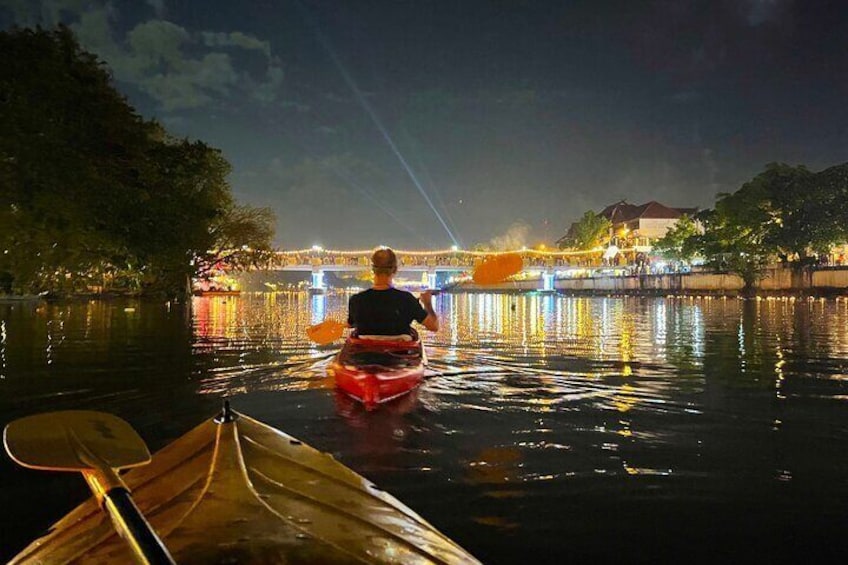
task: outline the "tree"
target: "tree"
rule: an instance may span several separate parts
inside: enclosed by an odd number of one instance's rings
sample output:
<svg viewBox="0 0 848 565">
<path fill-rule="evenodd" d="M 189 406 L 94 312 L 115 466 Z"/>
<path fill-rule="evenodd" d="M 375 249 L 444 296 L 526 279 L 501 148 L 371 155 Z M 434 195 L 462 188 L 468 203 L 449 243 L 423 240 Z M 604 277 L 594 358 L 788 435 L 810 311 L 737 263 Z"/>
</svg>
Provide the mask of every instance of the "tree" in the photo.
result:
<svg viewBox="0 0 848 565">
<path fill-rule="evenodd" d="M 198 141 L 193 142 L 168 140 L 151 148 L 141 181 L 142 187 L 135 195 L 136 205 L 124 209 L 124 216 L 119 223 L 125 227 L 123 234 L 140 264 L 145 265 L 144 289 L 174 292 L 186 285 L 186 279 L 195 273 L 191 260 L 215 246 L 214 227 L 234 204 L 230 187 L 226 180 L 231 168 L 218 150 Z"/>
<path fill-rule="evenodd" d="M 808 245 L 814 251 L 820 253 L 827 253 L 834 244 L 840 244 L 848 242 L 848 188 L 848 162 L 824 170 L 817 173 L 806 183 L 805 200 L 806 221 L 810 224 L 811 234 Z"/>
<path fill-rule="evenodd" d="M 813 248 L 818 248 L 827 236 L 817 230 L 820 214 L 818 196 L 813 189 L 813 174 L 803 166 L 795 167 L 779 163 L 770 163 L 764 171 L 745 184 L 734 194 L 734 198 L 750 210 L 757 209 L 758 213 L 751 216 L 738 216 L 749 222 L 759 222 L 764 231 L 762 240 L 772 253 L 798 257 L 804 259 Z"/>
<path fill-rule="evenodd" d="M 716 210 L 706 210 L 698 215 L 698 219 L 705 227 L 704 233 L 690 237 L 685 245 L 695 250 L 706 258 L 709 265 L 718 270 L 736 273 L 743 279 L 745 292 L 750 292 L 755 282 L 761 278 L 769 257 L 768 249 L 762 242 L 761 234 L 739 225 L 728 211 L 727 196 L 717 202 Z"/>
<path fill-rule="evenodd" d="M 590 250 L 598 247 L 609 240 L 611 225 L 610 221 L 606 218 L 589 210 L 582 216 L 580 220 L 572 225 L 569 231 L 567 238 L 574 247 L 580 250 Z"/>
<path fill-rule="evenodd" d="M 697 249 L 713 266 L 740 274 L 745 284 L 745 290 L 750 291 L 757 280 L 762 277 L 765 267 L 775 256 L 796 257 L 801 261 L 795 264 L 804 265 L 810 254 L 827 252 L 834 244 L 844 242 L 848 237 L 848 216 L 844 204 L 848 191 L 848 164 L 839 165 L 814 174 L 803 166 L 793 167 L 785 164 L 771 163 L 765 170 L 732 194 L 719 194 L 714 210 L 707 210 L 698 216 L 705 229 L 703 235 L 692 235 L 685 240 L 680 250 Z"/>
<path fill-rule="evenodd" d="M 3 217 L 0 223 L 0 268 L 12 282 L 10 286 L 14 292 L 35 292 L 47 289 L 73 289 L 76 282 L 98 265 L 101 258 L 120 250 L 122 244 L 103 234 L 98 220 L 109 215 L 109 198 L 121 190 L 124 179 L 132 175 L 132 162 L 143 152 L 150 128 L 111 86 L 110 77 L 95 56 L 82 50 L 69 29 L 61 26 L 54 31 L 19 29 L 0 33 L 0 58 L 5 62 L 0 68 L 0 153 L 0 210 Z"/>
<path fill-rule="evenodd" d="M 683 262 L 689 262 L 696 254 L 696 250 L 692 243 L 694 237 L 701 234 L 701 230 L 696 222 L 687 215 L 683 215 L 666 233 L 666 234 L 655 242 L 653 246 L 653 252 L 672 261 Z"/>
<path fill-rule="evenodd" d="M 210 233 L 215 243 L 204 253 L 199 254 L 195 260 L 197 275 L 202 278 L 209 278 L 215 270 L 238 270 L 258 266 L 270 259 L 272 238 L 274 233 L 275 216 L 271 208 L 261 208 L 234 204 L 214 224 Z"/>
<path fill-rule="evenodd" d="M 811 254 L 827 252 L 833 245 L 846 240 L 846 215 L 843 210 L 847 188 L 848 164 L 830 168 L 819 173 L 813 173 L 803 166 L 794 167 L 780 163 L 770 163 L 764 171 L 745 184 L 735 194 L 728 196 L 728 206 L 732 208 L 734 220 L 740 227 L 761 234 L 762 244 L 772 253 L 788 257 L 797 257 L 801 265 L 806 263 Z"/>
<path fill-rule="evenodd" d="M 107 69 L 94 55 L 83 51 L 69 29 L 61 26 L 53 31 L 18 29 L 0 33 L 0 149 L 0 282 L 4 290 L 18 293 L 86 291 L 93 288 L 176 294 L 187 289 L 186 279 L 195 273 L 194 259 L 222 246 L 221 237 L 258 249 L 269 248 L 273 222 L 269 213 L 236 205 L 227 179 L 231 167 L 220 151 L 202 142 L 172 139 L 158 123 L 144 121 L 113 86 Z"/>
</svg>

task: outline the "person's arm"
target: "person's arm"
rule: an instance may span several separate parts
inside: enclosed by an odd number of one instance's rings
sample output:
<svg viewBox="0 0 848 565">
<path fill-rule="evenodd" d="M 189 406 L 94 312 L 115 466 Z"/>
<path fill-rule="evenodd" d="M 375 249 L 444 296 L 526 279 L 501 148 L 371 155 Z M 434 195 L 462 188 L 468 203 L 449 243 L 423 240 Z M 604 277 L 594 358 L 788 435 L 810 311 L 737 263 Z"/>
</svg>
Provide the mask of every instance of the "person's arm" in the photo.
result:
<svg viewBox="0 0 848 565">
<path fill-rule="evenodd" d="M 428 330 L 435 332 L 439 330 L 439 322 L 438 317 L 433 308 L 432 301 L 432 292 L 428 290 L 421 293 L 419 299 L 427 315 L 420 323 Z"/>
<path fill-rule="evenodd" d="M 349 302 L 347 324 L 348 328 L 355 328 L 356 324 L 357 316 L 357 309 L 356 304 L 355 295 L 349 299 Z"/>
</svg>

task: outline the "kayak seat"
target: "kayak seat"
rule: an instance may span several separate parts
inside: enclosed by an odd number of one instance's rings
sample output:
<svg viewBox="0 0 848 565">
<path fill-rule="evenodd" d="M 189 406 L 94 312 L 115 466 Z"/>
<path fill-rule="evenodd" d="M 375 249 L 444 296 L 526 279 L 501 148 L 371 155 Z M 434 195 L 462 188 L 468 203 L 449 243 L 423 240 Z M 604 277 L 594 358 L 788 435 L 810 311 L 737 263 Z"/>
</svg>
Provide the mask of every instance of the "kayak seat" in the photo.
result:
<svg viewBox="0 0 848 565">
<path fill-rule="evenodd" d="M 414 365 L 420 363 L 420 355 L 418 351 L 408 351 L 404 350 L 399 354 L 392 351 L 384 351 L 363 350 L 353 352 L 347 357 L 347 361 L 359 367 L 371 366 L 382 367 L 396 367 Z"/>
<path fill-rule="evenodd" d="M 413 341 L 414 338 L 410 335 L 406 334 L 390 335 L 382 335 L 370 334 L 368 335 L 357 335 L 356 337 L 363 340 L 386 341 Z"/>
</svg>

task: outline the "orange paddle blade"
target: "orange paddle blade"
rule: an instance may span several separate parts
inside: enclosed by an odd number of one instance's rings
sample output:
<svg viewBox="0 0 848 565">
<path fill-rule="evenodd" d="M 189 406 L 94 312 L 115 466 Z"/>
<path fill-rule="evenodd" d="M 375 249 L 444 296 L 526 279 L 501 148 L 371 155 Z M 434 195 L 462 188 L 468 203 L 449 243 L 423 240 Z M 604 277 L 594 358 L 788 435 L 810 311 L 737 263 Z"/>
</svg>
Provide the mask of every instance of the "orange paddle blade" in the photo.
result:
<svg viewBox="0 0 848 565">
<path fill-rule="evenodd" d="M 309 339 L 321 345 L 325 345 L 334 342 L 342 336 L 346 325 L 340 322 L 330 319 L 307 328 L 307 335 Z"/>
<path fill-rule="evenodd" d="M 476 284 L 485 285 L 490 285 L 502 282 L 509 277 L 518 273 L 523 269 L 523 259 L 519 253 L 508 253 L 490 257 L 481 263 L 473 272 L 472 279 Z"/>
</svg>

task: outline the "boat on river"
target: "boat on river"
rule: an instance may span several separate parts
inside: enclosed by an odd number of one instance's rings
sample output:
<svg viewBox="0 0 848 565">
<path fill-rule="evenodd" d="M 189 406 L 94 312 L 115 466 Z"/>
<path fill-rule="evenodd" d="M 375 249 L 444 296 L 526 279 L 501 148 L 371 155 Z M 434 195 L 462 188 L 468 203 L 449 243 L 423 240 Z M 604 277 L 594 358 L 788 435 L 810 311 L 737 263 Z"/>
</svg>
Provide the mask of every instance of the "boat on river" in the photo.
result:
<svg viewBox="0 0 848 565">
<path fill-rule="evenodd" d="M 149 464 L 135 467 L 119 477 L 166 550 L 164 562 L 201 563 L 479 563 L 476 559 L 404 504 L 325 453 L 248 416 L 229 410 L 228 405 L 219 417 L 204 422 L 155 454 Z M 5 434 L 6 448 L 15 460 L 30 467 L 47 468 L 45 459 L 60 458 L 55 447 L 46 450 L 38 428 L 55 443 L 72 444 L 72 453 L 87 466 L 90 458 L 102 462 L 121 457 L 120 446 L 100 446 L 123 436 L 122 420 L 100 412 L 74 411 L 28 417 L 9 425 Z M 133 558 L 129 544 L 122 540 L 97 502 L 101 497 L 90 498 L 52 526 L 47 534 L 31 543 L 10 563 L 129 563 Z M 53 469 L 73 470 L 74 462 L 56 462 Z M 39 449 L 45 452 L 42 462 L 32 463 L 40 457 Z M 108 467 L 129 465 L 116 463 L 114 459 Z"/>
<path fill-rule="evenodd" d="M 422 383 L 427 362 L 423 345 L 417 333 L 413 331 L 409 336 L 364 336 L 351 335 L 347 340 L 328 368 L 328 373 L 335 378 L 336 387 L 347 395 L 364 404 L 367 409 L 374 409 L 380 404 L 391 401 L 409 393 Z"/>
</svg>

